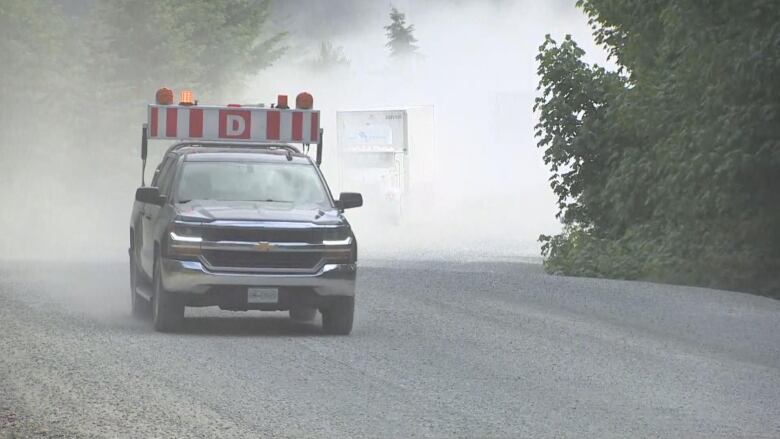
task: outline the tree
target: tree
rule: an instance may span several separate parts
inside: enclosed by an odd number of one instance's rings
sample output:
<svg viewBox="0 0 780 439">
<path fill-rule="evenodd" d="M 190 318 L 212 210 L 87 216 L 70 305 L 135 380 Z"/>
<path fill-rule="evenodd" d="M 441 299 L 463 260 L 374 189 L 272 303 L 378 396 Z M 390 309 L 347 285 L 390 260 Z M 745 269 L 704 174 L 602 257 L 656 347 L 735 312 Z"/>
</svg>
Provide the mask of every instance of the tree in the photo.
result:
<svg viewBox="0 0 780 439">
<path fill-rule="evenodd" d="M 232 0 L 216 2 L 205 0 L 140 0 L 134 1 L 111 0 L 98 3 L 91 20 L 94 37 L 89 41 L 92 54 L 91 66 L 106 84 L 113 84 L 115 90 L 133 96 L 146 98 L 161 85 L 192 87 L 202 94 L 218 95 L 245 78 L 272 64 L 283 52 L 282 40 L 285 34 L 267 30 L 269 0 Z"/>
<path fill-rule="evenodd" d="M 8 0 L 0 3 L 0 94 L 0 134 L 4 137 L 15 134 L 25 137 L 30 135 L 17 132 L 22 118 L 27 118 L 31 111 L 36 114 L 36 119 L 42 119 L 48 115 L 61 114 L 60 103 L 69 96 L 66 81 L 73 75 L 75 66 L 68 60 L 75 55 L 68 23 L 63 16 L 60 5 L 55 2 L 48 2 L 24 0 Z M 37 130 L 25 124 L 32 132 Z"/>
<path fill-rule="evenodd" d="M 341 46 L 335 47 L 333 45 L 330 41 L 322 41 L 320 45 L 320 49 L 317 56 L 310 62 L 310 66 L 313 70 L 322 71 L 327 71 L 339 68 L 347 68 L 351 65 L 349 59 L 347 59 Z"/>
<path fill-rule="evenodd" d="M 241 85 L 245 78 L 268 66 L 282 54 L 284 34 L 270 30 L 267 0 L 106 0 L 85 2 L 75 11 L 63 10 L 75 3 L 50 0 L 0 0 L 0 147 L 3 153 L 0 168 L 9 203 L 21 207 L 15 216 L 0 220 L 8 238 L 23 235 L 24 227 L 36 227 L 52 238 L 79 235 L 71 230 L 52 229 L 49 217 L 79 217 L 78 206 L 100 204 L 105 212 L 118 212 L 126 207 L 127 198 L 116 194 L 128 193 L 137 181 L 140 124 L 146 119 L 146 105 L 154 99 L 155 90 L 161 86 L 192 89 L 205 102 L 217 102 L 226 91 Z M 94 218 L 88 225 L 111 227 L 109 222 Z"/>
<path fill-rule="evenodd" d="M 407 26 L 406 21 L 405 14 L 400 12 L 395 7 L 391 7 L 390 17 L 391 23 L 384 27 L 388 40 L 385 46 L 390 49 L 392 57 L 404 57 L 415 54 L 419 47 L 414 44 L 418 40 L 413 36 L 414 26 L 411 24 Z"/>
<path fill-rule="evenodd" d="M 737 3 L 724 0 L 703 3 L 695 0 L 656 0 L 648 3 L 623 0 L 582 0 L 577 3 L 589 16 L 597 42 L 604 45 L 620 68 L 614 73 L 582 62 L 583 52 L 569 36 L 560 44 L 547 36 L 538 56 L 541 95 L 535 104 L 540 116 L 537 134 L 546 162 L 552 170 L 551 184 L 558 197 L 559 215 L 565 227 L 563 234 L 542 238 L 547 270 L 579 275 L 649 279 L 780 294 L 780 202 L 780 86 L 775 79 L 780 60 L 780 3 L 760 0 Z"/>
</svg>

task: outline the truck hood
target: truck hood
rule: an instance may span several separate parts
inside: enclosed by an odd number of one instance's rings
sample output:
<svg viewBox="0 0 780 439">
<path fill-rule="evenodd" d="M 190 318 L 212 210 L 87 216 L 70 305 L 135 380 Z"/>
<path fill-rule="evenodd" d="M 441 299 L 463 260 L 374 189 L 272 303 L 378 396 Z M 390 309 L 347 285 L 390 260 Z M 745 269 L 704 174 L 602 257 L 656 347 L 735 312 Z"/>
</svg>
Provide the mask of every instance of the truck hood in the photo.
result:
<svg viewBox="0 0 780 439">
<path fill-rule="evenodd" d="M 303 222 L 322 225 L 343 224 L 345 220 L 338 210 L 331 208 L 327 209 L 311 206 L 296 206 L 291 203 L 249 202 L 233 202 L 202 200 L 204 201 L 195 200 L 188 203 L 176 205 L 177 216 L 184 221 L 200 222 L 229 221 L 288 222 Z"/>
</svg>

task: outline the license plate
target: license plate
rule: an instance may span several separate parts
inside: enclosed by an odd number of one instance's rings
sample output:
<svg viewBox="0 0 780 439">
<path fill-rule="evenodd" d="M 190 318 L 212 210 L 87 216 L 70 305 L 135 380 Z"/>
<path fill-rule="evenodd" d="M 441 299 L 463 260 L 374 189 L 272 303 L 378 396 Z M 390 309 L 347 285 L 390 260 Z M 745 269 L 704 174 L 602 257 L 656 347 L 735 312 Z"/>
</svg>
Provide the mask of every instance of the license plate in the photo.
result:
<svg viewBox="0 0 780 439">
<path fill-rule="evenodd" d="M 264 303 L 278 303 L 278 288 L 248 288 L 247 303 L 253 304 Z"/>
</svg>

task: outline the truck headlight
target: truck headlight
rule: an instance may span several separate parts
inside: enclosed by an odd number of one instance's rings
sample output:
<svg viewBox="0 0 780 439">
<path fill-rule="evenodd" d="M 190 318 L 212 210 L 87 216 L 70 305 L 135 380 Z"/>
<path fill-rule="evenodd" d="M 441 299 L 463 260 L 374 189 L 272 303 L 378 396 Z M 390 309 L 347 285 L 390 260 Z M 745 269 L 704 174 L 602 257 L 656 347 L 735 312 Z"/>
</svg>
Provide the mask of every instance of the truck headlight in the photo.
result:
<svg viewBox="0 0 780 439">
<path fill-rule="evenodd" d="M 353 239 L 351 235 L 344 236 L 344 234 L 349 232 L 346 229 L 339 234 L 333 233 L 326 237 L 331 239 L 323 239 L 323 244 L 325 248 L 325 254 L 327 262 L 332 263 L 346 264 L 354 262 L 356 256 L 353 254 L 354 244 Z"/>
<path fill-rule="evenodd" d="M 345 227 L 337 227 L 339 228 L 326 229 L 321 232 L 322 242 L 326 245 L 349 245 L 351 242 L 351 234 L 349 229 Z"/>
<path fill-rule="evenodd" d="M 323 240 L 323 244 L 327 246 L 344 246 L 351 245 L 352 243 L 352 237 L 348 237 L 344 239 L 328 240 Z"/>
<path fill-rule="evenodd" d="M 201 256 L 201 248 L 202 238 L 199 234 L 196 228 L 189 226 L 174 223 L 170 226 L 166 237 L 165 254 L 167 257 L 178 258 L 191 258 Z"/>
</svg>

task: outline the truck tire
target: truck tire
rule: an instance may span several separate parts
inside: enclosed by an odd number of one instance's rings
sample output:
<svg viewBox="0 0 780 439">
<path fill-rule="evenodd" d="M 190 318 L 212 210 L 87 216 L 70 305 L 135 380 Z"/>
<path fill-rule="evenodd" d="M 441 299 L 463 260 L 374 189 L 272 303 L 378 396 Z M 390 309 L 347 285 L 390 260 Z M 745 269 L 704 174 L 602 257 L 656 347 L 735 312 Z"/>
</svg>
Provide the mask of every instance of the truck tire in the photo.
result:
<svg viewBox="0 0 780 439">
<path fill-rule="evenodd" d="M 321 310 L 322 314 L 323 330 L 326 334 L 341 335 L 349 335 L 352 329 L 354 317 L 354 297 L 339 297 L 334 299 L 327 307 Z"/>
<path fill-rule="evenodd" d="M 313 307 L 304 307 L 296 306 L 290 308 L 289 313 L 290 317 L 293 321 L 300 322 L 309 322 L 313 320 L 316 316 L 317 309 Z"/>
<path fill-rule="evenodd" d="M 153 298 L 153 325 L 155 330 L 161 332 L 173 332 L 179 329 L 183 322 L 185 306 L 181 300 L 173 294 L 165 290 L 162 285 L 160 263 L 158 258 L 154 266 L 154 270 L 153 281 L 154 285 Z"/>
<path fill-rule="evenodd" d="M 129 250 L 129 262 L 130 284 L 131 305 L 132 315 L 137 318 L 148 318 L 151 314 L 151 304 L 146 300 L 138 295 L 136 291 L 138 279 L 138 273 L 132 246 Z"/>
</svg>

